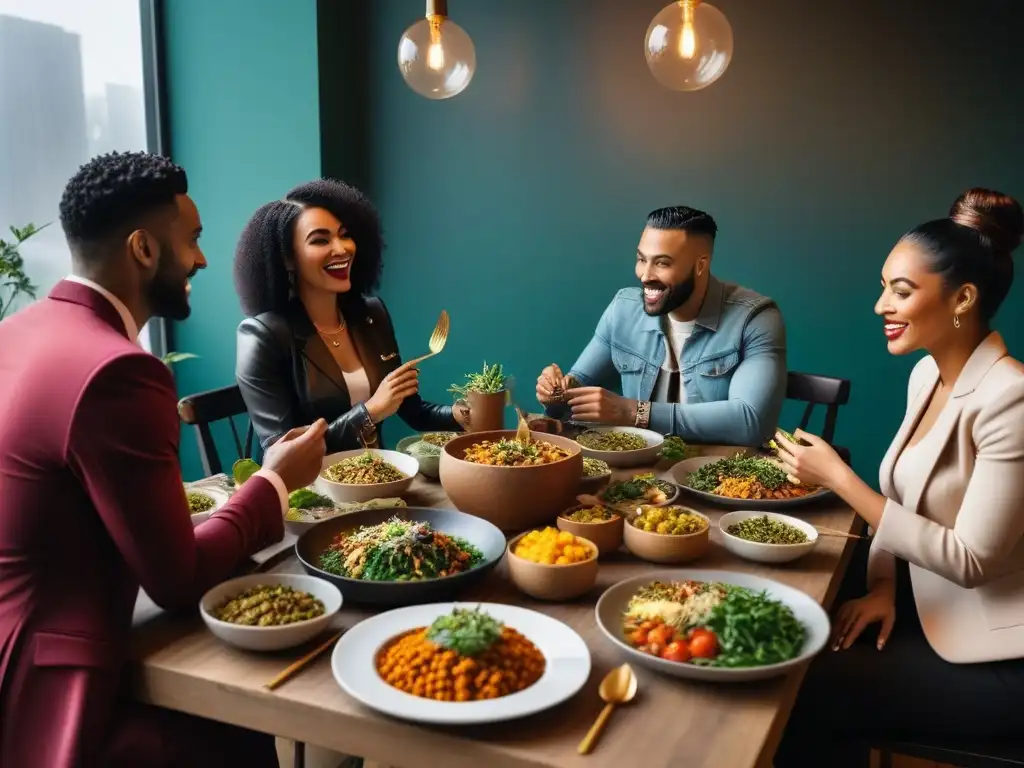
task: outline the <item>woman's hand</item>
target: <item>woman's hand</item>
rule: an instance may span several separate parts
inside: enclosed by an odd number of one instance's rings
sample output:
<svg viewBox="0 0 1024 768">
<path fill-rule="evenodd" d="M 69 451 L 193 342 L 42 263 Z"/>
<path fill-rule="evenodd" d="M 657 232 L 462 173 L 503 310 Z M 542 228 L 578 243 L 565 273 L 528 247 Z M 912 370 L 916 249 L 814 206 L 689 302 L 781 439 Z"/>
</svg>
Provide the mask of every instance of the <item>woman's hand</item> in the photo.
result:
<svg viewBox="0 0 1024 768">
<path fill-rule="evenodd" d="M 819 437 L 797 429 L 794 436 L 810 444 L 805 446 L 794 443 L 777 431 L 774 439 L 778 447 L 778 457 L 787 472 L 802 483 L 823 486 L 834 490 L 848 468 L 844 461 L 830 445 Z"/>
<path fill-rule="evenodd" d="M 881 627 L 876 644 L 878 651 L 882 650 L 890 635 L 896 618 L 895 601 L 895 584 L 887 581 L 879 584 L 864 597 L 846 602 L 837 612 L 833 627 L 832 650 L 848 649 L 867 627 L 877 622 L 881 622 Z"/>
<path fill-rule="evenodd" d="M 418 392 L 418 379 L 419 371 L 415 366 L 415 362 L 411 361 L 400 366 L 385 377 L 374 394 L 364 403 L 375 425 L 379 423 L 396 412 L 406 398 Z"/>
<path fill-rule="evenodd" d="M 471 415 L 471 410 L 468 404 L 461 402 L 454 404 L 452 413 L 454 418 L 458 424 L 464 431 L 469 428 Z"/>
</svg>

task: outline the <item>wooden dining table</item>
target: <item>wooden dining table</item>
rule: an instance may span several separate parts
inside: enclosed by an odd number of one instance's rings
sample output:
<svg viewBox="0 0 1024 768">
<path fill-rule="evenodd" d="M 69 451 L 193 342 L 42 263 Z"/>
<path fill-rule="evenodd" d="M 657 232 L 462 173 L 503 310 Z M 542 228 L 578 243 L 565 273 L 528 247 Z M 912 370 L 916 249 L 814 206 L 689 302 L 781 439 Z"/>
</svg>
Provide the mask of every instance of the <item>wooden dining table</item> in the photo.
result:
<svg viewBox="0 0 1024 768">
<path fill-rule="evenodd" d="M 779 679 L 756 683 L 708 684 L 667 677 L 634 665 L 640 683 L 635 701 L 617 709 L 592 755 L 579 756 L 577 746 L 604 705 L 598 695 L 599 682 L 610 670 L 626 661 L 623 652 L 604 637 L 595 622 L 594 605 L 603 591 L 619 581 L 667 567 L 644 562 L 623 551 L 601 558 L 597 584 L 587 596 L 565 603 L 544 603 L 521 594 L 509 580 L 504 560 L 481 584 L 459 596 L 460 600 L 506 603 L 534 609 L 570 625 L 586 642 L 592 655 L 592 673 L 582 690 L 565 703 L 529 718 L 488 726 L 436 727 L 401 721 L 364 707 L 342 691 L 332 675 L 329 652 L 272 692 L 262 686 L 325 638 L 283 653 L 251 653 L 227 646 L 206 630 L 198 615 L 166 616 L 142 595 L 135 612 L 133 692 L 138 701 L 216 720 L 353 755 L 396 768 L 574 768 L 578 766 L 642 764 L 645 768 L 745 768 L 769 766 L 806 670 L 806 665 Z M 754 573 L 801 589 L 828 609 L 838 589 L 855 541 L 837 536 L 822 536 L 813 552 L 789 565 L 769 566 L 739 559 L 724 549 L 716 523 L 725 510 L 682 495 L 679 502 L 700 510 L 712 518 L 711 551 L 688 566 Z M 834 497 L 795 509 L 791 513 L 821 527 L 856 533 L 861 529 L 853 509 Z M 452 507 L 440 484 L 419 475 L 404 498 L 410 507 Z M 261 556 L 267 570 L 286 573 L 302 571 L 290 548 L 295 538 L 289 535 L 276 549 Z M 379 610 L 345 604 L 332 631 L 348 628 Z M 616 471 L 616 480 L 653 468 Z"/>
</svg>

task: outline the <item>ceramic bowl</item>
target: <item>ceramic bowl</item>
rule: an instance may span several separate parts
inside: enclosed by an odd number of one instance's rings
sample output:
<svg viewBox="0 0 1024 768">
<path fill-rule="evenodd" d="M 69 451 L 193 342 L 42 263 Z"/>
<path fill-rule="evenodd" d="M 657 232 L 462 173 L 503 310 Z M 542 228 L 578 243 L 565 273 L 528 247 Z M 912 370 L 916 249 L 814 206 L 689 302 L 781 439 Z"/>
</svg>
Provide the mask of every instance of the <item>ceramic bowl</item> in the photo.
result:
<svg viewBox="0 0 1024 768">
<path fill-rule="evenodd" d="M 266 573 L 243 576 L 224 582 L 208 591 L 200 600 L 200 613 L 205 624 L 216 637 L 229 644 L 243 649 L 257 651 L 276 651 L 298 646 L 314 638 L 326 629 L 342 606 L 342 595 L 335 586 L 321 579 L 306 575 L 294 574 L 272 574 Z M 246 590 L 260 586 L 285 585 L 307 593 L 319 599 L 324 604 L 325 614 L 309 620 L 278 626 L 251 626 L 229 623 L 214 618 L 213 613 L 219 605 Z"/>
<path fill-rule="evenodd" d="M 322 474 L 317 477 L 313 486 L 316 491 L 339 503 L 367 501 L 376 498 L 401 496 L 410 486 L 419 470 L 419 463 L 417 459 L 406 454 L 395 451 L 376 449 L 358 449 L 335 453 L 324 457 L 322 464 L 322 471 L 342 460 L 369 452 L 376 455 L 396 468 L 404 475 L 403 479 L 391 482 L 371 484 L 345 484 L 328 480 Z"/>
<path fill-rule="evenodd" d="M 657 432 L 633 427 L 590 427 L 585 431 L 604 432 L 620 432 L 639 436 L 643 438 L 647 444 L 645 448 L 627 451 L 607 451 L 597 450 L 581 446 L 584 455 L 605 461 L 609 466 L 618 468 L 652 465 L 658 462 L 658 455 L 664 442 L 664 437 Z"/>
<path fill-rule="evenodd" d="M 205 521 L 215 512 L 225 505 L 231 497 L 225 490 L 220 488 L 204 487 L 200 486 L 196 487 L 185 486 L 186 493 L 200 493 L 210 497 L 214 500 L 215 504 L 210 510 L 191 515 L 191 520 L 194 527 Z"/>
<path fill-rule="evenodd" d="M 754 511 L 734 511 L 724 515 L 719 522 L 723 545 L 729 551 L 737 556 L 750 561 L 775 564 L 793 561 L 810 553 L 816 546 L 818 539 L 818 533 L 814 526 L 797 518 L 770 512 Z M 729 527 L 745 519 L 766 516 L 797 528 L 806 534 L 807 542 L 797 544 L 773 544 L 754 542 L 727 533 Z"/>
<path fill-rule="evenodd" d="M 365 509 L 321 522 L 304 533 L 295 544 L 295 553 L 306 572 L 328 581 L 340 590 L 346 601 L 367 605 L 398 606 L 454 599 L 461 591 L 480 582 L 500 561 L 506 550 L 506 538 L 497 527 L 477 517 L 450 509 L 403 507 L 390 509 Z M 376 525 L 393 518 L 429 523 L 434 530 L 465 539 L 484 555 L 484 561 L 472 569 L 444 577 L 414 581 L 371 581 L 349 578 L 324 571 L 319 567 L 321 555 L 338 535 L 366 526 Z"/>
<path fill-rule="evenodd" d="M 308 529 L 334 518 L 368 510 L 381 510 L 385 509 L 396 512 L 407 507 L 406 503 L 403 499 L 396 497 L 391 498 L 378 498 L 363 502 L 336 503 L 333 510 L 323 510 L 317 519 L 306 518 L 298 520 L 291 520 L 286 518 L 284 522 L 286 531 L 300 538 Z"/>
<path fill-rule="evenodd" d="M 694 560 L 706 553 L 710 546 L 710 518 L 691 508 L 682 507 L 688 512 L 704 519 L 707 525 L 701 532 L 684 535 L 673 535 L 644 531 L 636 527 L 630 522 L 635 515 L 625 522 L 623 532 L 624 542 L 628 550 L 639 558 L 651 562 L 665 564 L 677 564 Z"/>
<path fill-rule="evenodd" d="M 437 456 L 428 456 L 416 457 L 419 464 L 419 472 L 425 476 L 435 480 L 439 478 L 440 466 L 440 450 Z M 408 454 L 408 448 L 414 444 L 423 440 L 424 434 L 411 435 L 401 439 L 395 447 L 396 450 L 402 453 Z"/>
<path fill-rule="evenodd" d="M 655 502 L 643 499 L 625 500 L 617 502 L 620 506 L 630 505 L 667 506 L 673 505 L 679 497 L 680 493 L 680 488 L 670 481 L 663 478 L 656 478 L 669 487 L 666 493 L 666 500 L 659 502 Z M 607 490 L 607 487 L 597 494 L 598 498 L 604 500 L 604 494 Z M 622 478 L 622 480 L 627 480 L 630 478 Z"/>
<path fill-rule="evenodd" d="M 773 678 L 785 675 L 804 664 L 823 649 L 830 635 L 831 627 L 828 615 L 815 598 L 800 590 L 753 574 L 701 569 L 675 569 L 671 570 L 652 570 L 614 585 L 601 596 L 595 608 L 596 623 L 603 634 L 629 662 L 660 674 L 712 683 L 739 683 Z M 655 581 L 667 582 L 687 580 L 722 583 L 746 588 L 756 592 L 767 592 L 768 596 L 786 604 L 806 630 L 804 644 L 795 658 L 780 663 L 750 667 L 716 667 L 671 661 L 641 652 L 630 645 L 623 636 L 622 619 L 631 599 L 639 589 Z"/>
<path fill-rule="evenodd" d="M 551 464 L 521 467 L 492 466 L 468 462 L 463 459 L 466 449 L 478 442 L 515 438 L 515 430 L 472 433 L 455 438 L 444 447 L 440 465 L 441 486 L 457 509 L 489 521 L 504 531 L 521 531 L 547 523 L 561 511 L 574 503 L 582 473 L 582 454 L 579 444 L 558 435 L 531 432 L 532 439 L 551 443 L 570 452 L 568 458 Z"/>
<path fill-rule="evenodd" d="M 596 582 L 599 568 L 598 563 L 598 548 L 593 542 L 581 537 L 577 537 L 580 543 L 588 547 L 592 554 L 587 560 L 567 565 L 552 565 L 537 563 L 516 555 L 514 551 L 515 547 L 528 532 L 524 532 L 510 541 L 507 550 L 509 574 L 516 587 L 526 594 L 538 600 L 555 601 L 569 600 L 580 596 L 591 590 Z"/>
<path fill-rule="evenodd" d="M 619 549 L 623 542 L 624 518 L 618 515 L 607 521 L 593 522 L 577 522 L 566 518 L 565 516 L 586 507 L 582 505 L 577 505 L 562 512 L 558 518 L 556 523 L 559 530 L 567 531 L 578 537 L 591 541 L 597 546 L 600 555 L 605 555 Z"/>
</svg>

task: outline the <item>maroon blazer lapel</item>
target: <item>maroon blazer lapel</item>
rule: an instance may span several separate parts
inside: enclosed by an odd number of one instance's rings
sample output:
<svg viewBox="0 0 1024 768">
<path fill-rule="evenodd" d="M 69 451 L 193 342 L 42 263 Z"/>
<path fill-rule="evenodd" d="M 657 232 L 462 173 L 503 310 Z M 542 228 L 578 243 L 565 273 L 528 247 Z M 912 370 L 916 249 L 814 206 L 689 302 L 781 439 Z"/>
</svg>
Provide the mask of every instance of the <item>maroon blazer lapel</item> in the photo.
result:
<svg viewBox="0 0 1024 768">
<path fill-rule="evenodd" d="M 128 339 L 128 332 L 119 313 L 106 297 L 90 287 L 82 284 L 66 280 L 62 280 L 57 283 L 48 296 L 49 299 L 77 304 L 90 309 L 98 315 L 101 319 Z"/>
</svg>

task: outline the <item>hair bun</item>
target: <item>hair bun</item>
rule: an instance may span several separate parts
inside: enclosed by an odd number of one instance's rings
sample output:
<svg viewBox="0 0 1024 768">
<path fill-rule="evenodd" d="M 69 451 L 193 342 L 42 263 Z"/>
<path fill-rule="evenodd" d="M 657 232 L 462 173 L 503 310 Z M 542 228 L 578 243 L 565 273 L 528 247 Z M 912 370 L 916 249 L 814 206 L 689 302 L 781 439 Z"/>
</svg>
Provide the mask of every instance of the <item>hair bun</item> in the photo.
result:
<svg viewBox="0 0 1024 768">
<path fill-rule="evenodd" d="M 984 188 L 972 188 L 961 194 L 953 204 L 948 217 L 958 224 L 974 229 L 989 241 L 997 256 L 1008 257 L 1021 243 L 1024 232 L 1024 212 L 1016 199 L 1002 193 Z"/>
</svg>

